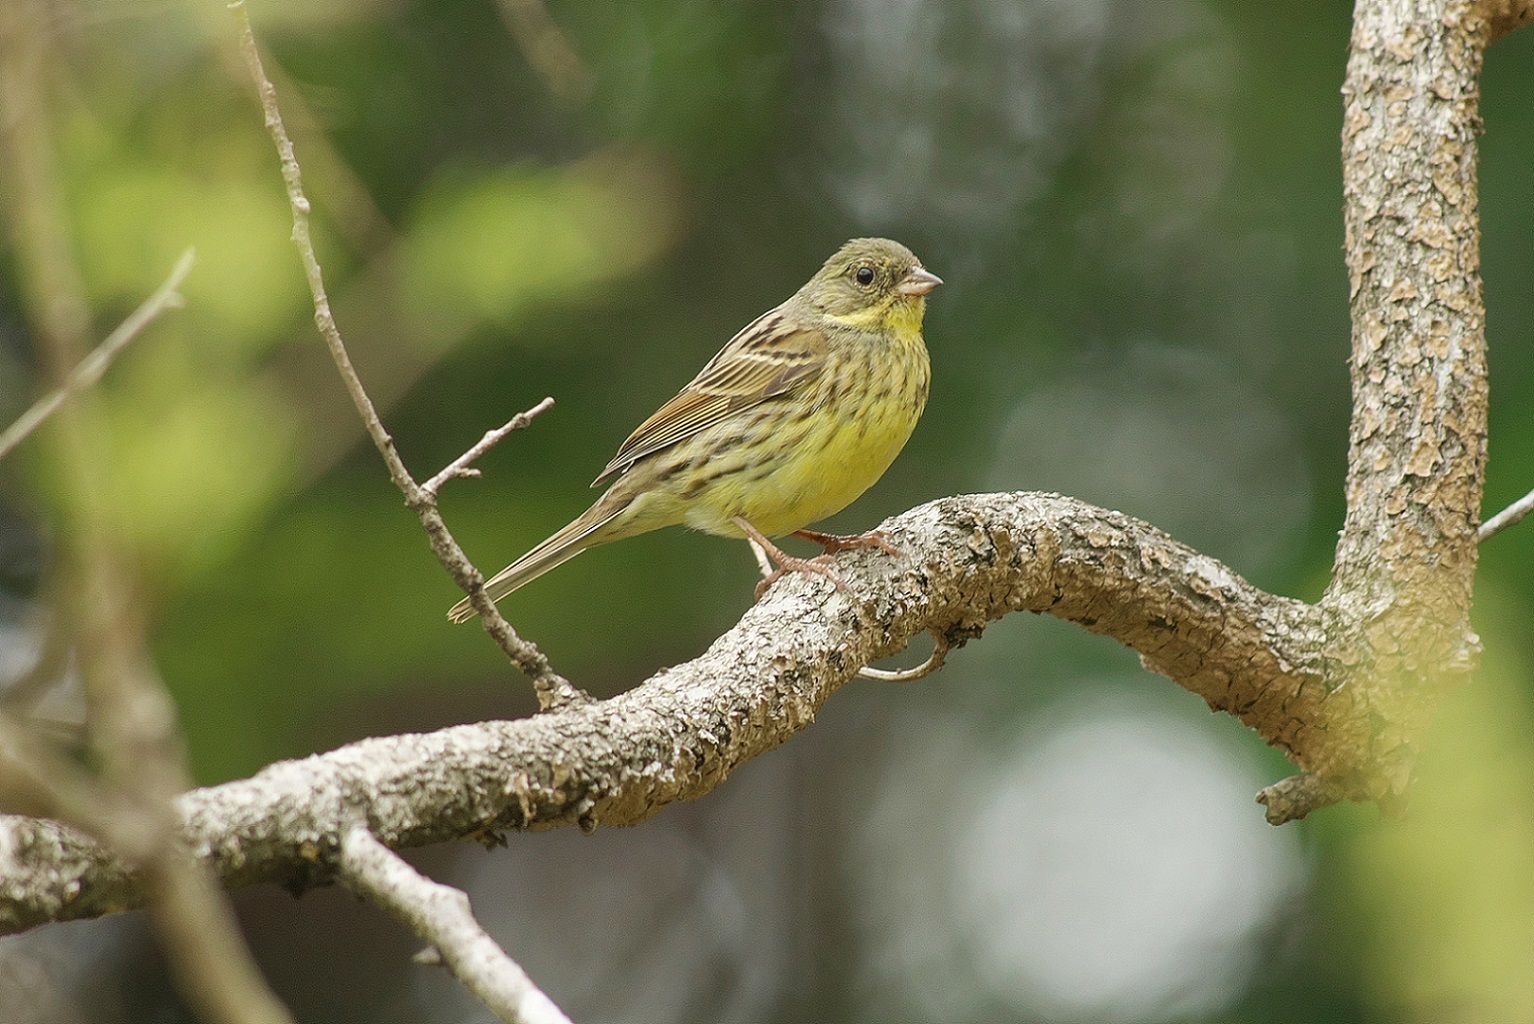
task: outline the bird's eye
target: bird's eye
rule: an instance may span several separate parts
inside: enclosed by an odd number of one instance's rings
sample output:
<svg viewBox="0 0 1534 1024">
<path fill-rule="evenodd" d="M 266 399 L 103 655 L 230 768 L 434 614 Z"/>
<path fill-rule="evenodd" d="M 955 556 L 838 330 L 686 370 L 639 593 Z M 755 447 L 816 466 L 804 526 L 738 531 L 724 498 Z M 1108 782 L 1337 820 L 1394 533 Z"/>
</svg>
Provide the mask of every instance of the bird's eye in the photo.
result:
<svg viewBox="0 0 1534 1024">
<path fill-rule="evenodd" d="M 856 271 L 855 278 L 858 284 L 864 286 L 870 285 L 873 281 L 876 274 L 871 267 L 863 266 Z"/>
</svg>

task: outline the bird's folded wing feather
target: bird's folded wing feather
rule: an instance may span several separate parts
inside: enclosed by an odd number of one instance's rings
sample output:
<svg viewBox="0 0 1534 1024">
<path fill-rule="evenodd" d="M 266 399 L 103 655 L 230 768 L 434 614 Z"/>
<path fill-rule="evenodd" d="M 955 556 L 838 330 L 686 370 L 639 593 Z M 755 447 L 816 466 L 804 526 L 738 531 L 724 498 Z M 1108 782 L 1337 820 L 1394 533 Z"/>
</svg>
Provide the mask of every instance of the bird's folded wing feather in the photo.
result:
<svg viewBox="0 0 1534 1024">
<path fill-rule="evenodd" d="M 821 330 L 790 325 L 779 309 L 773 309 L 748 325 L 710 361 L 693 381 L 645 421 L 627 439 L 592 486 L 628 469 L 637 461 L 712 426 L 733 415 L 819 375 L 825 368 L 828 343 Z"/>
</svg>

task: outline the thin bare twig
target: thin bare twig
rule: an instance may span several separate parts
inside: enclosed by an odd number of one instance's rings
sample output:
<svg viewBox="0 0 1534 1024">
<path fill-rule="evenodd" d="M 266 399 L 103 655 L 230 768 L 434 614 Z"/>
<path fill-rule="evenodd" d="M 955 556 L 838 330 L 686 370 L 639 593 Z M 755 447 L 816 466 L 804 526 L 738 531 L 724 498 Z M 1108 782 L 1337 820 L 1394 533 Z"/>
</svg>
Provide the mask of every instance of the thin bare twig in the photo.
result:
<svg viewBox="0 0 1534 1024">
<path fill-rule="evenodd" d="M 85 579 L 70 615 L 81 623 L 77 639 L 87 700 L 89 734 L 103 767 L 102 798 L 113 815 L 93 824 L 110 844 L 126 843 L 141 832 L 140 853 L 150 912 L 178 988 L 207 1024 L 293 1024 L 294 1018 L 270 988 L 248 950 L 233 911 L 210 864 L 196 857 L 186 841 L 174 797 L 192 784 L 174 703 L 145 653 L 145 641 L 132 614 L 122 610 L 132 605 L 117 566 L 106 551 L 98 549 L 82 572 Z"/>
<path fill-rule="evenodd" d="M 1483 542 L 1495 535 L 1517 524 L 1534 510 L 1534 490 L 1525 495 L 1483 523 L 1479 528 L 1477 534 L 1477 542 Z"/>
<path fill-rule="evenodd" d="M 176 290 L 189 271 L 195 259 L 195 249 L 188 248 L 160 287 L 153 293 L 70 372 L 62 385 L 39 400 L 0 435 L 0 460 L 7 455 L 29 436 L 75 393 L 96 383 L 123 349 L 163 312 L 181 307 L 184 301 Z"/>
<path fill-rule="evenodd" d="M 380 906 L 432 946 L 444 966 L 502 1020 L 512 1024 L 570 1024 L 569 1018 L 529 979 L 524 970 L 477 924 L 465 892 L 427 879 L 365 829 L 359 826 L 349 831 L 342 840 L 338 865 L 342 880 L 361 897 Z"/>
<path fill-rule="evenodd" d="M 547 397 L 535 406 L 515 416 L 504 425 L 486 433 L 476 444 L 421 486 L 422 490 L 434 497 L 447 481 L 457 478 L 479 476 L 478 471 L 470 468 L 471 464 L 511 433 L 526 428 L 535 417 L 546 411 L 554 405 L 553 397 Z"/>
<path fill-rule="evenodd" d="M 229 5 L 238 25 L 240 48 L 257 90 L 267 128 L 277 149 L 292 214 L 292 238 L 299 252 L 314 303 L 316 323 L 368 434 L 383 459 L 392 480 L 424 527 L 435 555 L 472 600 L 485 628 L 512 662 L 532 680 L 541 709 L 589 701 L 590 697 L 559 675 L 536 645 L 518 636 L 483 592 L 483 578 L 451 535 L 436 506 L 435 496 L 416 482 L 402 461 L 351 361 L 330 308 L 321 268 L 310 237 L 309 220 L 311 205 L 303 191 L 301 171 L 280 114 L 275 89 L 266 75 L 244 0 L 234 0 Z"/>
</svg>

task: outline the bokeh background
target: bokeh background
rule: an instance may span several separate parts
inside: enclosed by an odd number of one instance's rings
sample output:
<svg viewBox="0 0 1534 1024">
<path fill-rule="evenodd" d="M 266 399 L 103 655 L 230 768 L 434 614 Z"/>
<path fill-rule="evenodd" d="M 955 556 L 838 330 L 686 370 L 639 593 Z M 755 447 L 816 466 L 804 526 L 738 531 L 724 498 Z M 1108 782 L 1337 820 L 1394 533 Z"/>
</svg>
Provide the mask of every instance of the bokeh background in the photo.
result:
<svg viewBox="0 0 1534 1024">
<path fill-rule="evenodd" d="M 556 407 L 482 460 L 484 479 L 450 485 L 443 511 L 480 567 L 494 570 L 584 508 L 588 484 L 624 436 L 749 319 L 788 295 L 848 236 L 874 233 L 903 239 L 947 282 L 929 305 L 934 386 L 927 415 L 888 477 L 831 525 L 852 530 L 946 493 L 998 489 L 1058 490 L 1147 519 L 1273 590 L 1312 600 L 1323 588 L 1343 511 L 1348 333 L 1338 150 L 1350 4 L 1187 0 L 465 0 L 251 0 L 251 10 L 303 165 L 338 321 L 408 463 L 427 476 L 512 414 L 552 394 Z M 484 922 L 576 1021 L 597 1022 L 1534 1021 L 1534 526 L 1487 543 L 1476 593 L 1485 666 L 1438 723 L 1409 821 L 1346 806 L 1278 830 L 1263 824 L 1252 793 L 1287 772 L 1282 758 L 1111 643 L 1048 619 L 1006 619 L 920 684 L 850 684 L 794 742 L 746 766 L 716 792 L 634 829 L 511 836 L 508 849 L 449 846 L 411 854 L 426 871 L 468 889 Z M 157 285 L 186 245 L 198 247 L 185 308 L 152 327 L 103 383 L 111 537 L 134 567 L 159 666 L 178 700 L 199 779 L 211 783 L 363 736 L 529 712 L 528 690 L 482 633 L 442 617 L 456 595 L 363 438 L 315 333 L 275 163 L 222 3 L 8 0 L 11 50 L 37 60 L 37 94 L 9 98 L 40 115 L 77 265 L 102 335 Z M 587 554 L 506 601 L 507 616 L 579 684 L 609 695 L 701 650 L 748 606 L 755 569 L 745 546 L 675 530 Z M 1488 515 L 1534 484 L 1534 29 L 1494 45 L 1485 66 L 1481 217 L 1493 388 Z M 415 941 L 341 891 L 239 893 L 238 905 L 260 962 L 303 1021 L 478 1022 L 490 1017 L 442 973 L 407 963 Z M 0 1018 L 18 1022 L 183 1021 L 143 919 L 132 913 L 0 939 Z M 0 677 L 15 678 L 38 654 L 63 504 L 42 444 L 0 463 Z M 0 254 L 0 421 L 9 422 L 44 385 L 21 297 L 28 263 L 9 231 Z M 9 177 L 3 214 L 13 229 L 33 199 Z M 79 709 L 66 686 L 42 710 L 65 723 Z"/>
</svg>

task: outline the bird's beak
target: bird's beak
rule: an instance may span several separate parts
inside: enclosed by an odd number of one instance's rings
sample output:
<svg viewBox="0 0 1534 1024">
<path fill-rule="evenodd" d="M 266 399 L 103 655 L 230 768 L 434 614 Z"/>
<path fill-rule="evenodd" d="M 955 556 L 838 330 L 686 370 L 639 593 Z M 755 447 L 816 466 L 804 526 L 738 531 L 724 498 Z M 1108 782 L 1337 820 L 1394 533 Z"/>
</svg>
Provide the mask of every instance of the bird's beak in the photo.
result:
<svg viewBox="0 0 1534 1024">
<path fill-rule="evenodd" d="M 895 289 L 899 294 L 914 296 L 924 296 L 943 283 L 941 279 L 934 274 L 920 267 L 915 267 L 896 285 Z"/>
</svg>

